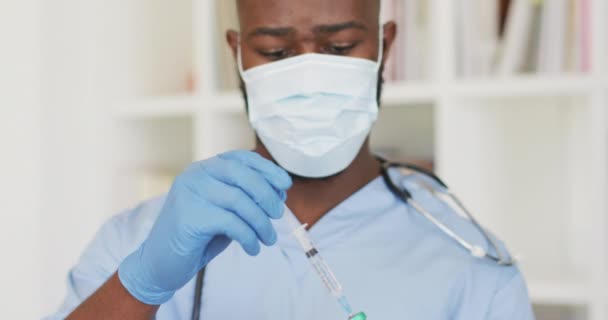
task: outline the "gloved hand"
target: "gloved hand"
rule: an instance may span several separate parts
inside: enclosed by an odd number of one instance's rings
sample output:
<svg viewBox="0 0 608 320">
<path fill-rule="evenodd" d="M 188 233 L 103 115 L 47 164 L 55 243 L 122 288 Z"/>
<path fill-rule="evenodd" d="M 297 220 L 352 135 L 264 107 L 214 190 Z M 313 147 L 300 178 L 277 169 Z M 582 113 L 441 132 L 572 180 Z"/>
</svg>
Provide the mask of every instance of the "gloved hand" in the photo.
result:
<svg viewBox="0 0 608 320">
<path fill-rule="evenodd" d="M 184 172 L 175 179 L 162 210 L 149 235 L 140 248 L 126 258 L 119 267 L 118 274 L 121 282 L 130 293 L 141 302 L 151 305 L 160 305 L 168 301 L 176 291 L 189 282 L 198 272 L 204 266 L 225 249 L 233 240 L 238 242 L 249 255 L 257 255 L 260 250 L 260 241 L 267 246 L 276 244 L 277 236 L 270 219 L 277 219 L 282 216 L 286 197 L 286 191 L 291 185 L 291 179 L 285 171 L 256 153 L 247 151 L 235 151 L 190 165 Z"/>
</svg>

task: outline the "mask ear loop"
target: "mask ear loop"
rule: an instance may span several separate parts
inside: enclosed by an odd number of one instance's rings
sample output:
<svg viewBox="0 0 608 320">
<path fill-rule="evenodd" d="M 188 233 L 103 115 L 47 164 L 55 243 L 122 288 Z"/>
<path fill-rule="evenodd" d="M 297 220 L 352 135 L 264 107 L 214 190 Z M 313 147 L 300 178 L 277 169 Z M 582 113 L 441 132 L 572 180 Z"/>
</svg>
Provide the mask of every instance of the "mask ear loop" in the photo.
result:
<svg viewBox="0 0 608 320">
<path fill-rule="evenodd" d="M 241 41 L 241 37 L 239 33 L 237 40 L 237 64 L 238 70 L 244 81 L 245 79 L 245 72 L 243 67 L 242 54 Z"/>
</svg>

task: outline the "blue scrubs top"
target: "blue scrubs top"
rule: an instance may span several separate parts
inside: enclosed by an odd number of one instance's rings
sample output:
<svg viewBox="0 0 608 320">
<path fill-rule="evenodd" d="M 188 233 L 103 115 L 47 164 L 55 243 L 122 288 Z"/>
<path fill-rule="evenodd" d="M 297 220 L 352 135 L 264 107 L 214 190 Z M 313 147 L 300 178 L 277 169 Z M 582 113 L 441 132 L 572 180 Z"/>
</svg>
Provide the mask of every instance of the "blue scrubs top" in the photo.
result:
<svg viewBox="0 0 608 320">
<path fill-rule="evenodd" d="M 390 192 L 382 178 L 378 177 L 326 214 L 310 231 L 313 241 L 342 284 L 355 311 L 364 311 L 370 319 L 400 319 L 525 320 L 534 319 L 525 282 L 518 268 L 499 266 L 490 261 L 475 258 L 421 215 Z M 201 319 L 260 319 L 269 320 L 348 319 L 345 314 L 323 285 L 293 237 L 285 220 L 274 221 L 279 240 L 275 246 L 263 248 L 259 256 L 250 258 L 235 242 L 208 265 L 204 287 Z M 117 269 L 121 261 L 144 241 L 163 205 L 164 196 L 144 203 L 109 220 L 102 228 L 68 275 L 68 296 L 59 311 L 47 319 L 62 319 L 102 285 Z M 419 202 L 458 234 L 475 244 L 482 244 L 487 248 L 486 241 L 472 225 L 434 197 L 417 183 L 415 176 L 398 177 Z M 189 319 L 193 303 L 195 281 L 193 280 L 158 310 L 157 319 Z"/>
</svg>

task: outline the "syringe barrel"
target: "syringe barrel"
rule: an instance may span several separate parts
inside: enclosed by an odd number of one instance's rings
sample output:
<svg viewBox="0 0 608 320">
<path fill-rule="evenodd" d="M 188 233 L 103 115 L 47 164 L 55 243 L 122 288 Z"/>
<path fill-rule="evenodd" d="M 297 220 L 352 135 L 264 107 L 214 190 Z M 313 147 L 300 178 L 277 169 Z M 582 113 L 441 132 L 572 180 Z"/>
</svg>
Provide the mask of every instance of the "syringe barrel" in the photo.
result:
<svg viewBox="0 0 608 320">
<path fill-rule="evenodd" d="M 306 230 L 307 224 L 304 224 L 299 226 L 293 230 L 293 234 L 296 239 L 302 248 L 304 252 L 308 252 L 314 249 L 315 249 L 313 244 Z"/>
<path fill-rule="evenodd" d="M 325 286 L 326 286 L 332 295 L 337 298 L 341 297 L 343 293 L 343 289 L 341 285 L 334 274 L 315 249 L 311 252 L 307 252 L 308 259 L 320 277 Z"/>
<path fill-rule="evenodd" d="M 292 229 L 292 233 L 302 248 L 313 267 L 320 277 L 322 281 L 334 297 L 339 298 L 342 294 L 342 287 L 331 270 L 321 257 L 314 245 L 306 229 L 308 224 L 299 224 L 299 222 L 290 215 L 286 215 L 287 222 Z"/>
</svg>

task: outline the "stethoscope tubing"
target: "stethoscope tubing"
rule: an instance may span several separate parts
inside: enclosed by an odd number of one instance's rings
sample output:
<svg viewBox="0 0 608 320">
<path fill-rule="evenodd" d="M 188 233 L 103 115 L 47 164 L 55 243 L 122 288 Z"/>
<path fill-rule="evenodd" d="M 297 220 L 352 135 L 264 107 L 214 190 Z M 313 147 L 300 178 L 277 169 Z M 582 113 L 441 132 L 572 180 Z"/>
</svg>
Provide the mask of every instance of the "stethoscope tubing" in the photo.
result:
<svg viewBox="0 0 608 320">
<path fill-rule="evenodd" d="M 511 266 L 515 264 L 515 260 L 503 254 L 502 250 L 496 241 L 466 208 L 456 195 L 452 193 L 444 182 L 432 172 L 418 166 L 403 163 L 389 162 L 382 158 L 376 157 L 382 165 L 381 173 L 386 185 L 391 192 L 405 203 L 408 204 L 428 220 L 445 234 L 451 238 L 477 258 L 485 258 L 494 262 L 501 266 Z M 497 253 L 497 256 L 491 254 L 481 247 L 471 244 L 452 230 L 438 219 L 415 200 L 409 190 L 404 187 L 398 187 L 389 175 L 389 168 L 399 168 L 408 169 L 422 174 L 430 178 L 442 187 L 446 191 L 439 191 L 435 188 L 428 188 L 431 193 L 436 196 L 440 193 L 448 196 L 467 217 L 470 221 Z M 202 296 L 205 274 L 205 267 L 197 273 L 191 320 L 200 320 L 200 316 L 202 305 Z"/>
<path fill-rule="evenodd" d="M 515 260 L 505 255 L 496 241 L 482 225 L 477 220 L 463 204 L 456 195 L 452 193 L 444 182 L 433 173 L 420 167 L 401 163 L 390 162 L 378 157 L 382 165 L 382 175 L 386 185 L 392 193 L 421 214 L 444 233 L 455 241 L 477 258 L 486 258 L 502 266 L 511 266 L 515 264 Z M 497 256 L 491 254 L 480 246 L 471 244 L 448 227 L 422 206 L 414 200 L 413 196 L 405 186 L 398 187 L 390 176 L 388 170 L 392 168 L 401 168 L 420 173 L 430 178 L 440 185 L 446 191 L 439 191 L 435 188 L 430 187 L 426 188 L 438 199 L 438 194 L 443 194 L 449 197 L 466 216 L 469 220 L 496 252 Z"/>
</svg>

